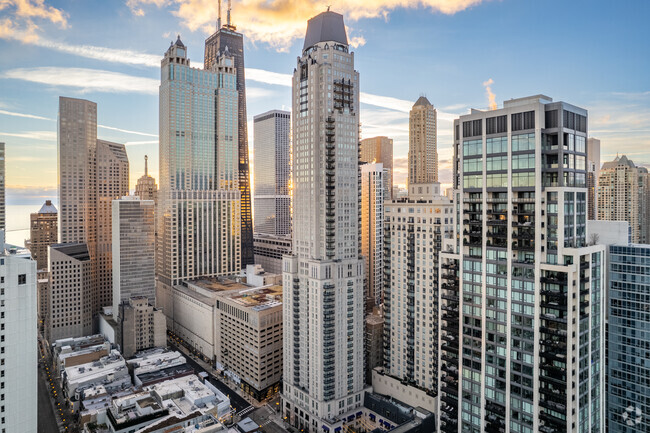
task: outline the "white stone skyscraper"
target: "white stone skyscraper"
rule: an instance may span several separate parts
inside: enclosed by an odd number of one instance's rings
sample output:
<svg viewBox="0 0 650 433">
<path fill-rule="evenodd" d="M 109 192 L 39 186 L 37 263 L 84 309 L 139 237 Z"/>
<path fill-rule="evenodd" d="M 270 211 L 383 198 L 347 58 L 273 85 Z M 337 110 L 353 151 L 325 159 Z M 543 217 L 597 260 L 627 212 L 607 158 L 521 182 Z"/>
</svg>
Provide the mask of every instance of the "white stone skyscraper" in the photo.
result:
<svg viewBox="0 0 650 433">
<path fill-rule="evenodd" d="M 309 20 L 302 55 L 298 58 L 292 81 L 293 116 L 293 254 L 284 258 L 283 266 L 284 322 L 284 362 L 283 413 L 289 423 L 307 432 L 338 431 L 363 403 L 364 385 L 364 337 L 363 290 L 364 268 L 360 252 L 359 201 L 359 74 L 354 69 L 354 54 L 350 53 L 342 14 L 326 11 Z"/>
<path fill-rule="evenodd" d="M 442 433 L 522 432 L 604 432 L 605 354 L 605 248 L 601 245 L 588 245 L 586 168 L 587 110 L 562 102 L 555 102 L 544 94 L 506 101 L 500 110 L 474 110 L 454 121 L 454 207 L 458 236 L 443 245 L 440 261 L 440 333 L 438 349 L 440 364 L 438 424 Z"/>
<path fill-rule="evenodd" d="M 254 233 L 283 236 L 291 234 L 291 202 L 290 191 L 291 169 L 290 137 L 291 125 L 291 114 L 285 111 L 273 110 L 254 117 Z"/>
<path fill-rule="evenodd" d="M 157 227 L 156 257 L 157 299 L 168 318 L 173 316 L 173 307 L 168 304 L 173 287 L 186 280 L 232 274 L 241 271 L 240 224 L 240 201 L 238 159 L 238 92 L 233 58 L 227 48 L 219 52 L 209 67 L 205 69 L 191 68 L 186 49 L 180 38 L 167 49 L 162 62 L 159 108 L 160 186 L 156 211 Z"/>
</svg>

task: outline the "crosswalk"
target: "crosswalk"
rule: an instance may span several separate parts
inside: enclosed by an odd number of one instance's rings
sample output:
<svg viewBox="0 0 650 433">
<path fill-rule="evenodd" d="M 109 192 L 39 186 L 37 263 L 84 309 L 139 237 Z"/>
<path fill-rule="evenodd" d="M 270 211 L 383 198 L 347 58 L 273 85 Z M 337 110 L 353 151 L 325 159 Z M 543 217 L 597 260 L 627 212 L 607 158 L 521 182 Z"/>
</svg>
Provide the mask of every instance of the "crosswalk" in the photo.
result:
<svg viewBox="0 0 650 433">
<path fill-rule="evenodd" d="M 255 407 L 251 405 L 250 405 L 243 409 L 239 412 L 239 416 L 243 418 L 242 419 L 249 413 L 255 409 Z"/>
</svg>

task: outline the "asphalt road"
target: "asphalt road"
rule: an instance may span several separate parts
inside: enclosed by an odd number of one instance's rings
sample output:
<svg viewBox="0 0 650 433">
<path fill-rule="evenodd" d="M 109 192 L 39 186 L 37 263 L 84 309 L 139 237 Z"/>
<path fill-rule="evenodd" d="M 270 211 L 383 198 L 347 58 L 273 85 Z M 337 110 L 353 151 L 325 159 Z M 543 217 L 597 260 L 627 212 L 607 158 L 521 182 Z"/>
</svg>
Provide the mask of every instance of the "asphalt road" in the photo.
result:
<svg viewBox="0 0 650 433">
<path fill-rule="evenodd" d="M 225 384 L 215 378 L 208 371 L 210 382 L 223 393 L 230 398 L 231 406 L 236 409 L 237 413 L 250 406 L 251 404 Z M 189 365 L 198 373 L 206 370 L 190 356 L 185 356 Z M 168 341 L 169 347 L 184 354 L 184 352 Z"/>
<path fill-rule="evenodd" d="M 59 433 L 57 422 L 52 407 L 48 390 L 45 380 L 39 366 L 38 379 L 38 387 L 37 408 L 38 412 L 37 419 L 37 428 L 39 433 Z"/>
</svg>

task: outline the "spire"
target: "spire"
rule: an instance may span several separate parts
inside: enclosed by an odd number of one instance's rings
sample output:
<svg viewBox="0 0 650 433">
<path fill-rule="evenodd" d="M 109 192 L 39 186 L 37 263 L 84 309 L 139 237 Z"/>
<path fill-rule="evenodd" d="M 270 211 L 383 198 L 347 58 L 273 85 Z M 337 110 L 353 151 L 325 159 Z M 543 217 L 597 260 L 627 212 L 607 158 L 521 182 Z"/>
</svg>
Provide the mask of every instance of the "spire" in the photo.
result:
<svg viewBox="0 0 650 433">
<path fill-rule="evenodd" d="M 231 25 L 231 0 L 228 0 L 227 18 L 227 25 L 230 29 Z"/>
<path fill-rule="evenodd" d="M 147 176 L 148 176 L 148 157 L 146 154 L 144 157 L 145 162 L 144 175 Z"/>
<path fill-rule="evenodd" d="M 217 32 L 221 27 L 221 21 L 222 23 L 221 14 L 222 9 L 221 6 L 221 0 L 219 0 L 218 3 L 218 13 L 217 28 Z"/>
</svg>

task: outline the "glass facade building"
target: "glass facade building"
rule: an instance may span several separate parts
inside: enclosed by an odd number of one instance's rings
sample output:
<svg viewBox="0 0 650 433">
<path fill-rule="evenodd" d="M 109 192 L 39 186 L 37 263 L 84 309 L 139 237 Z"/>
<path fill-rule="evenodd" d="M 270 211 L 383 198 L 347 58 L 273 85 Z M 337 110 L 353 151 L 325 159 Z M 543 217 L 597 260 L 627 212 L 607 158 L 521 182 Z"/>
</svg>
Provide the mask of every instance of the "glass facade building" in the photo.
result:
<svg viewBox="0 0 650 433">
<path fill-rule="evenodd" d="M 629 244 L 631 245 L 610 245 L 610 265 L 608 352 L 608 427 L 610 433 L 633 433 L 650 432 L 650 345 L 650 245 Z"/>
</svg>

